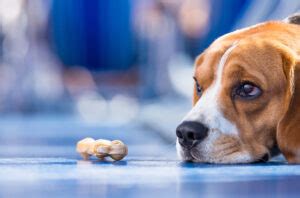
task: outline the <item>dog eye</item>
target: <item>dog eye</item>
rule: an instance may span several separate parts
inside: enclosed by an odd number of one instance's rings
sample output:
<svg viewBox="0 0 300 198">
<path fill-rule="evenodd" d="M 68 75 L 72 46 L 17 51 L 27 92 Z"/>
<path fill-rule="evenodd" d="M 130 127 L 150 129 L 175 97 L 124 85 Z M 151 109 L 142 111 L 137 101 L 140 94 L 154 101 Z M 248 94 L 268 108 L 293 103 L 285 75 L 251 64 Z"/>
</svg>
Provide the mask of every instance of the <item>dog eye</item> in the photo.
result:
<svg viewBox="0 0 300 198">
<path fill-rule="evenodd" d="M 260 88 L 252 83 L 248 82 L 245 82 L 238 86 L 238 87 L 235 91 L 235 95 L 236 95 L 244 99 L 254 99 L 261 95 L 262 92 Z"/>
<path fill-rule="evenodd" d="M 197 80 L 194 76 L 193 78 L 195 81 L 196 85 L 197 95 L 200 96 L 202 95 L 202 89 Z"/>
</svg>

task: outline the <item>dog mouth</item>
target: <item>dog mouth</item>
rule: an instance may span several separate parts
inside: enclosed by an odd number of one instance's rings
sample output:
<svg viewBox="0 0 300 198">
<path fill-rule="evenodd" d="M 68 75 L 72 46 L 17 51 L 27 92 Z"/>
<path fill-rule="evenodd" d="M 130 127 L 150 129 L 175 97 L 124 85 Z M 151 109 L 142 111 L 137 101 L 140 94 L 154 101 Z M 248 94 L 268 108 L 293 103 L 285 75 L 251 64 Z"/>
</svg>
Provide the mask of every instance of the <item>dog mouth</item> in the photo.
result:
<svg viewBox="0 0 300 198">
<path fill-rule="evenodd" d="M 205 162 L 203 158 L 204 158 L 203 154 L 201 152 L 196 146 L 190 147 L 189 148 L 185 147 L 181 144 L 179 143 L 181 147 L 183 156 L 184 156 L 184 161 L 193 162 Z"/>
<path fill-rule="evenodd" d="M 202 163 L 223 164 L 234 164 L 253 163 L 257 163 L 266 162 L 270 159 L 268 154 L 263 155 L 261 158 L 255 159 L 250 156 L 247 152 L 241 152 L 239 151 L 233 152 L 226 154 L 220 154 L 218 155 L 212 152 L 211 154 L 206 154 L 200 151 L 196 148 L 193 148 L 189 149 L 184 149 L 182 158 L 184 161 L 198 163 Z"/>
<path fill-rule="evenodd" d="M 181 160 L 186 161 L 200 163 L 230 164 L 250 163 L 257 162 L 266 162 L 270 159 L 270 155 L 267 151 L 260 154 L 253 155 L 253 153 L 249 152 L 246 146 L 239 141 L 236 137 L 231 137 L 227 136 L 217 137 L 210 136 L 201 142 L 191 147 L 186 147 L 179 143 L 177 139 L 177 151 L 179 156 Z"/>
<path fill-rule="evenodd" d="M 211 153 L 207 153 L 207 154 L 203 152 L 196 147 L 191 148 L 187 149 L 188 148 L 181 147 L 182 151 L 181 154 L 181 158 L 182 160 L 187 162 L 202 163 L 223 164 L 234 164 L 255 163 L 264 163 L 269 161 L 269 160 L 272 156 L 268 153 L 263 154 L 258 157 L 253 157 L 246 151 L 238 151 L 240 150 L 232 151 L 225 151 L 227 150 L 216 152 L 218 151 L 212 151 Z M 215 154 L 219 152 L 219 155 Z"/>
</svg>

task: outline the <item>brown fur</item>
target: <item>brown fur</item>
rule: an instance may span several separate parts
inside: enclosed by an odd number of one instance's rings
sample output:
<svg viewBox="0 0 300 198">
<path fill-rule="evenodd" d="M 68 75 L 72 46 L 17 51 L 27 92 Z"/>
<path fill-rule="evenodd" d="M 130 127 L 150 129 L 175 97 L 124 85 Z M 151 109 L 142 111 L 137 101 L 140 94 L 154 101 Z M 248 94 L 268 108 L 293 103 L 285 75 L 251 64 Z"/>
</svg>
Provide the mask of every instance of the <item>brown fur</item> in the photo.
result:
<svg viewBox="0 0 300 198">
<path fill-rule="evenodd" d="M 238 129 L 242 144 L 257 159 L 270 152 L 272 148 L 278 146 L 281 151 L 290 163 L 300 163 L 300 63 L 299 59 L 300 51 L 300 26 L 281 22 L 266 22 L 253 27 L 237 31 L 226 35 L 218 39 L 203 53 L 196 59 L 195 75 L 204 92 L 211 85 L 214 80 L 217 66 L 221 57 L 230 46 L 237 42 L 237 46 L 230 56 L 225 65 L 222 76 L 222 92 L 220 96 L 221 106 L 222 111 L 227 119 L 236 124 Z M 264 93 L 256 100 L 246 101 L 232 97 L 231 93 L 234 86 L 240 82 L 246 80 L 251 81 L 260 86 Z M 196 93 L 195 88 L 193 102 L 195 104 L 199 98 Z"/>
</svg>

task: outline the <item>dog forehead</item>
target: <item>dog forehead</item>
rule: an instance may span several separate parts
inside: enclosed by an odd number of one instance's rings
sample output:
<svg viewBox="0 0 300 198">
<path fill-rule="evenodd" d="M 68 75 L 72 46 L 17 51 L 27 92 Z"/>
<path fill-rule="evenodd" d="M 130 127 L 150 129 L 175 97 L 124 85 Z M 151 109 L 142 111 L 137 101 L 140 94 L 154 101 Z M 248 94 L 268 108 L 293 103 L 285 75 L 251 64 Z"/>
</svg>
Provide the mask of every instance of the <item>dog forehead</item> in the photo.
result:
<svg viewBox="0 0 300 198">
<path fill-rule="evenodd" d="M 268 48 L 274 49 L 274 47 L 265 45 L 270 42 L 267 31 L 268 32 L 270 28 L 274 28 L 272 25 L 276 26 L 272 23 L 268 24 L 261 24 L 247 28 L 242 29 L 224 35 L 215 40 L 200 56 L 198 56 L 195 62 L 195 76 L 199 73 L 215 73 L 217 69 L 219 62 L 221 58 L 229 47 L 234 44 L 238 43 L 238 50 L 235 50 L 235 54 L 239 54 L 234 58 L 241 59 L 239 56 L 243 55 L 243 60 L 247 59 L 251 66 L 251 61 L 262 61 L 261 57 L 268 61 L 269 61 L 268 55 L 270 58 L 275 57 L 268 50 Z M 266 51 L 261 50 L 266 48 Z"/>
<path fill-rule="evenodd" d="M 254 83 L 257 83 L 267 89 L 269 87 L 273 84 L 279 83 L 280 84 L 283 77 L 282 56 L 276 48 L 268 40 L 262 39 L 257 38 L 256 40 L 250 39 L 244 40 L 239 42 L 235 49 L 230 55 L 227 60 L 227 64 L 224 70 L 223 76 L 227 79 L 224 81 L 233 80 L 236 76 L 241 80 L 254 80 Z"/>
<path fill-rule="evenodd" d="M 224 56 L 228 49 L 235 44 L 237 43 L 235 42 L 231 43 L 225 42 L 227 43 L 219 43 L 211 45 L 210 47 L 205 50 L 202 54 L 198 56 L 195 62 L 195 66 L 194 75 L 200 82 L 199 82 L 203 87 L 207 88 L 216 80 L 217 76 L 218 69 L 220 68 L 221 59 L 223 58 L 224 60 Z M 222 68 L 225 63 L 222 63 Z M 227 58 L 228 54 L 226 54 Z"/>
<path fill-rule="evenodd" d="M 195 76 L 201 85 L 201 86 L 206 87 L 210 86 L 215 79 L 218 66 L 222 56 L 225 52 L 225 48 L 222 46 L 223 47 L 217 46 L 211 46 L 205 50 L 202 54 L 198 56 L 195 62 L 194 76 Z"/>
</svg>

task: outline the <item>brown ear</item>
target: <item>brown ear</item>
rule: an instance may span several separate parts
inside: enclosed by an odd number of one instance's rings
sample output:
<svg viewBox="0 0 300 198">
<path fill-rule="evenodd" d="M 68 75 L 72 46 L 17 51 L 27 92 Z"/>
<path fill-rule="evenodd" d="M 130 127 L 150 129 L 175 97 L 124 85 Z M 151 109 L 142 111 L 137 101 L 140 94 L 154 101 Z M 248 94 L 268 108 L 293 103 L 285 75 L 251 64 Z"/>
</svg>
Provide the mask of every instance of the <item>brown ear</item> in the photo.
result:
<svg viewBox="0 0 300 198">
<path fill-rule="evenodd" d="M 279 148 L 289 163 L 300 163 L 300 61 L 295 59 L 290 53 L 287 57 L 283 58 L 283 65 L 285 74 L 287 78 L 288 83 L 286 92 L 286 96 L 284 105 L 286 110 L 283 117 L 279 123 L 277 127 L 277 141 Z"/>
</svg>

